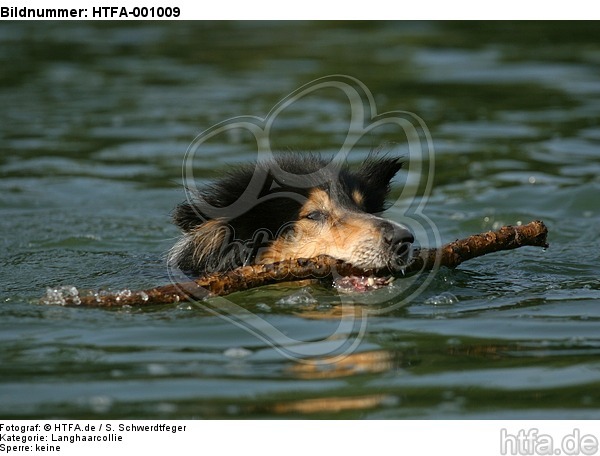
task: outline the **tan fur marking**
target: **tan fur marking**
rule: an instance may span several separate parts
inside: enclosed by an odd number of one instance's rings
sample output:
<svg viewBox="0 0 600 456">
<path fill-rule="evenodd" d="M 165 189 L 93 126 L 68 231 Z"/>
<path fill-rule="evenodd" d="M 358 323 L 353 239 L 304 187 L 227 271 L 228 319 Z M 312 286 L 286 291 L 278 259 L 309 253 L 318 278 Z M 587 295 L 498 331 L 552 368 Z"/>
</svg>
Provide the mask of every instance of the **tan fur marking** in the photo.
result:
<svg viewBox="0 0 600 456">
<path fill-rule="evenodd" d="M 384 267 L 389 259 L 382 253 L 384 249 L 380 225 L 381 219 L 373 215 L 361 212 L 351 212 L 337 206 L 329 197 L 328 193 L 323 190 L 317 189 L 312 192 L 300 212 L 301 218 L 291 226 L 286 236 L 281 236 L 257 258 L 258 262 L 265 263 L 295 258 L 309 258 L 324 254 L 347 261 L 357 266 L 370 267 Z M 324 212 L 326 216 L 325 220 L 320 222 L 303 218 L 308 214 L 316 210 Z"/>
<path fill-rule="evenodd" d="M 352 193 L 352 198 L 357 205 L 362 208 L 364 203 L 364 195 L 358 190 L 354 190 Z"/>
</svg>

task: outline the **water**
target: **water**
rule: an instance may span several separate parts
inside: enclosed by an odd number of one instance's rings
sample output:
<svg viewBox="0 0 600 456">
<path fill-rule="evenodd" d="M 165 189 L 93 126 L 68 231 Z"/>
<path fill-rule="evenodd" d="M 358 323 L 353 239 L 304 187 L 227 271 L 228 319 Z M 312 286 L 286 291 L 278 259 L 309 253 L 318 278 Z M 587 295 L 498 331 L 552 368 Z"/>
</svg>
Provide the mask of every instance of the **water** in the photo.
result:
<svg viewBox="0 0 600 456">
<path fill-rule="evenodd" d="M 273 417 L 346 418 L 598 418 L 600 405 L 600 72 L 600 45 L 595 24 L 579 23 L 332 23 L 99 24 L 93 23 L 2 23 L 0 30 L 0 230 L 2 234 L 0 293 L 0 415 L 9 418 L 240 418 Z M 69 308 L 38 303 L 47 287 L 75 286 L 79 289 L 137 290 L 169 282 L 163 256 L 179 233 L 169 220 L 170 211 L 182 198 L 181 169 L 186 149 L 198 134 L 220 121 L 239 115 L 265 116 L 279 100 L 308 81 L 331 74 L 345 74 L 361 80 L 373 94 L 379 112 L 402 110 L 416 113 L 427 123 L 435 148 L 435 178 L 424 212 L 434 222 L 444 242 L 519 221 L 544 220 L 550 231 L 550 249 L 525 248 L 472 260 L 454 271 L 443 270 L 406 306 L 370 315 L 362 327 L 364 310 L 374 311 L 400 284 L 340 303 L 337 292 L 323 287 L 272 286 L 233 295 L 230 300 L 285 336 L 286 344 L 273 345 L 245 329 L 243 314 L 233 312 L 240 326 L 212 314 L 220 301 L 112 310 Z M 272 137 L 274 148 L 336 152 L 347 134 L 349 114 L 347 101 L 333 90 L 297 102 L 281 117 Z M 250 135 L 233 130 L 208 142 L 193 171 L 200 184 L 236 163 L 257 157 Z M 382 130 L 366 136 L 349 160 L 358 163 L 369 148 L 386 142 L 392 152 L 406 153 L 406 146 L 393 131 Z M 344 340 L 361 341 L 332 363 L 324 363 L 318 354 L 345 352 Z M 416 186 L 422 176 L 401 174 L 391 196 L 398 198 L 404 181 Z M 387 213 L 391 219 L 403 218 L 401 203 Z"/>
</svg>

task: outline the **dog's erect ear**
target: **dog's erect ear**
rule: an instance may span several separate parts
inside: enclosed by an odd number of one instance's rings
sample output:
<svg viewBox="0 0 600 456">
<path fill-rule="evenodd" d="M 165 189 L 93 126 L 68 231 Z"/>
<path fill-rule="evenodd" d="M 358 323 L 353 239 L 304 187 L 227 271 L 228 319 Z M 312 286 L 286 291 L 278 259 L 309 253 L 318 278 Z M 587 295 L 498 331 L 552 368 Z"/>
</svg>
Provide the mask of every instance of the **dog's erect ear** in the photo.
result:
<svg viewBox="0 0 600 456">
<path fill-rule="evenodd" d="M 363 164 L 356 174 L 364 186 L 363 191 L 365 195 L 365 204 L 367 212 L 374 213 L 384 212 L 385 208 L 385 200 L 390 190 L 390 183 L 392 179 L 402 167 L 403 163 L 400 158 L 386 157 L 379 158 L 370 156 Z"/>
</svg>

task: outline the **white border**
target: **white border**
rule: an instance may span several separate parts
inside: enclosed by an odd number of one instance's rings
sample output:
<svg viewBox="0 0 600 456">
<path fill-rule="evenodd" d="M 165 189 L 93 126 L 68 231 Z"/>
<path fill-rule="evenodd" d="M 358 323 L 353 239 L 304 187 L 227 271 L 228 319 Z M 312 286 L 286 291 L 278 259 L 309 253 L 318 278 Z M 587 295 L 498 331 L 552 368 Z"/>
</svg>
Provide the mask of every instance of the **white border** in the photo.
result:
<svg viewBox="0 0 600 456">
<path fill-rule="evenodd" d="M 301 2 L 286 2 L 278 0 L 232 0 L 225 2 L 211 1 L 203 2 L 187 0 L 121 0 L 117 1 L 97 0 L 38 0 L 29 2 L 4 2 L 1 6 L 7 7 L 88 9 L 89 13 L 83 20 L 107 20 L 107 18 L 93 18 L 91 12 L 93 7 L 123 7 L 130 11 L 137 7 L 179 7 L 182 13 L 174 20 L 369 20 L 541 20 L 591 20 L 598 17 L 589 1 L 576 0 L 569 2 L 568 6 L 562 2 L 547 2 L 543 3 L 509 0 L 499 3 L 468 0 L 416 2 L 392 2 L 388 0 L 381 0 L 373 2 L 326 2 L 314 0 L 305 0 Z M 109 20 L 137 20 L 133 17 L 121 17 L 117 15 Z M 145 20 L 161 20 L 157 17 L 149 18 Z M 20 19 L 11 17 L 1 19 Z"/>
<path fill-rule="evenodd" d="M 397 454 L 420 455 L 450 455 L 471 456 L 512 454 L 529 455 L 550 454 L 555 456 L 572 454 L 585 455 L 598 455 L 598 440 L 600 436 L 600 421 L 517 421 L 501 420 L 479 421 L 219 421 L 126 421 L 106 420 L 84 421 L 35 421 L 1 422 L 6 424 L 39 426 L 36 432 L 10 432 L 10 435 L 43 436 L 47 439 L 42 445 L 60 445 L 60 451 L 52 453 L 61 455 L 112 456 L 139 454 L 146 456 L 171 454 L 186 455 L 256 455 L 265 456 L 298 455 L 304 456 L 309 454 L 355 456 Z M 52 435 L 99 435 L 120 437 L 120 441 L 98 442 L 52 442 Z M 180 432 L 118 430 L 121 425 L 126 428 L 156 426 L 177 426 Z M 83 430 L 87 426 L 95 426 L 95 431 L 68 430 L 76 424 Z M 573 448 L 575 435 L 586 448 Z M 552 451 L 543 443 L 552 441 Z M 20 442 L 2 442 L 19 446 Z M 30 449 L 29 454 L 40 454 Z M 66 430 L 56 431 L 56 426 Z M 36 442 L 25 444 L 35 446 Z"/>
</svg>

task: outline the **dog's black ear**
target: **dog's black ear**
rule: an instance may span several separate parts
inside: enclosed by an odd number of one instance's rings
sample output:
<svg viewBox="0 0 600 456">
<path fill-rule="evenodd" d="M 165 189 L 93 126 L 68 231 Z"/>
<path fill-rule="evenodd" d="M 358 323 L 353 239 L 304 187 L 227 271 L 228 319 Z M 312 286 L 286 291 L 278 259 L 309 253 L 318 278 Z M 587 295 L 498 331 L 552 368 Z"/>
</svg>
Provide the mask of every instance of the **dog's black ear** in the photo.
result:
<svg viewBox="0 0 600 456">
<path fill-rule="evenodd" d="M 202 224 L 206 219 L 202 217 L 197 206 L 192 204 L 188 200 L 178 205 L 173 212 L 172 216 L 174 223 L 184 231 L 188 232 Z"/>
<path fill-rule="evenodd" d="M 370 157 L 363 163 L 357 174 L 363 186 L 362 190 L 364 193 L 366 211 L 372 213 L 378 213 L 385 211 L 385 200 L 390 190 L 391 180 L 402 167 L 403 163 L 399 157 Z"/>
</svg>

